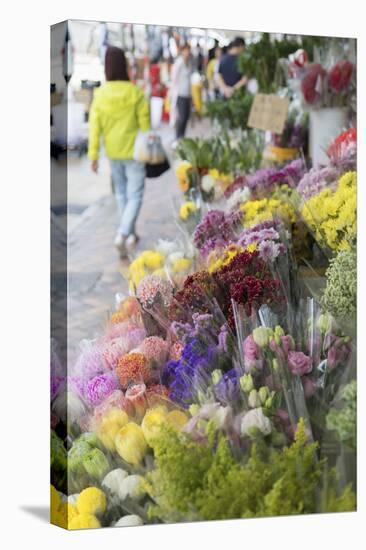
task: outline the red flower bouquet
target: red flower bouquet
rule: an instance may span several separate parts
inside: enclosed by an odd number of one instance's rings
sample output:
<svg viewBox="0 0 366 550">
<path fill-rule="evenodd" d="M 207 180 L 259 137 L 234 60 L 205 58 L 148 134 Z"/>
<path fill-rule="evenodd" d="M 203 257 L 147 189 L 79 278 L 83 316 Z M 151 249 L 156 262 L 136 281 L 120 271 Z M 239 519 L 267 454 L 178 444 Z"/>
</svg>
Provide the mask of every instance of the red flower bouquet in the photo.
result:
<svg viewBox="0 0 366 550">
<path fill-rule="evenodd" d="M 346 60 L 343 60 L 338 62 L 333 66 L 329 72 L 328 77 L 329 85 L 332 91 L 336 93 L 340 93 L 348 88 L 350 84 L 353 72 L 354 65 L 351 62 Z"/>
<path fill-rule="evenodd" d="M 325 83 L 326 73 L 323 67 L 319 64 L 316 63 L 309 66 L 302 80 L 301 84 L 301 88 L 305 101 L 310 104 L 314 104 L 320 101 L 323 93 Z"/>
</svg>

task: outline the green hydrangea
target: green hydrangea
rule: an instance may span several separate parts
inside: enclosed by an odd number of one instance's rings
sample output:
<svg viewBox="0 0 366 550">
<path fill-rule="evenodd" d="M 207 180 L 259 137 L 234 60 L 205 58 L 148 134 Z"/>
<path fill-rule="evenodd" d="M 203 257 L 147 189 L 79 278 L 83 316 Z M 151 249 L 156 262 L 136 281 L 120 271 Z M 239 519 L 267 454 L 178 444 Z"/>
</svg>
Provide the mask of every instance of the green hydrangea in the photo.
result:
<svg viewBox="0 0 366 550">
<path fill-rule="evenodd" d="M 327 283 L 322 299 L 322 306 L 333 315 L 336 319 L 343 320 L 347 320 L 355 315 L 357 304 L 357 258 L 355 250 L 340 251 L 336 257 L 332 259 L 326 273 Z"/>
<path fill-rule="evenodd" d="M 150 517 L 156 517 L 166 522 L 223 519 L 285 515 L 327 511 L 328 505 L 343 510 L 353 509 L 352 491 L 347 487 L 347 494 L 339 497 L 334 489 L 331 499 L 319 499 L 319 488 L 324 475 L 324 462 L 316 459 L 317 444 L 308 442 L 304 423 L 300 421 L 295 439 L 291 446 L 279 450 L 267 446 L 263 440 L 258 440 L 252 446 L 246 461 L 238 462 L 234 457 L 226 438 L 211 431 L 208 444 L 192 441 L 188 435 L 179 434 L 169 429 L 164 430 L 155 446 L 155 469 L 146 477 L 150 487 L 150 494 L 156 503 L 149 510 Z"/>
<path fill-rule="evenodd" d="M 356 381 L 352 381 L 343 388 L 340 394 L 340 398 L 342 402 L 342 406 L 338 409 L 334 408 L 331 409 L 327 416 L 326 423 L 328 429 L 336 431 L 341 442 L 353 449 L 356 449 L 356 431 L 357 409 L 357 388 Z"/>
</svg>

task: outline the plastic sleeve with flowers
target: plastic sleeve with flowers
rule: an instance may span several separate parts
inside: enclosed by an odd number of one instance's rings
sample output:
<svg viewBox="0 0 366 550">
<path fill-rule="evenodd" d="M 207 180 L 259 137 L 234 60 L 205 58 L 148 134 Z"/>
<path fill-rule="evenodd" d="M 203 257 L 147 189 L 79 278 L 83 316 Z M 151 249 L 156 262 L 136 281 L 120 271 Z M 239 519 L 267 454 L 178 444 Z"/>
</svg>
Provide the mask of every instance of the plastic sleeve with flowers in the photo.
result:
<svg viewBox="0 0 366 550">
<path fill-rule="evenodd" d="M 329 146 L 327 150 L 327 154 L 332 165 L 343 171 L 356 170 L 357 166 L 357 130 L 353 127 L 343 132 L 335 138 L 333 142 Z"/>
<path fill-rule="evenodd" d="M 135 291 L 142 279 L 149 275 L 155 275 L 161 277 L 166 277 L 164 266 L 165 266 L 166 255 L 160 251 L 153 249 L 145 250 L 137 254 L 130 264 L 128 270 L 128 278 L 131 291 Z"/>
<path fill-rule="evenodd" d="M 327 313 L 322 312 L 320 306 L 312 299 L 308 298 L 307 311 L 307 328 L 304 332 L 305 339 L 303 346 L 305 353 L 311 358 L 313 367 L 310 373 L 302 377 L 302 381 L 315 437 L 321 442 L 325 433 L 325 418 L 334 399 L 341 385 L 355 376 L 355 353 L 354 346 L 350 338 L 344 335 L 334 319 Z"/>
<path fill-rule="evenodd" d="M 171 202 L 175 221 L 179 229 L 186 239 L 191 239 L 196 225 L 201 221 L 202 214 L 205 209 L 205 204 L 199 189 L 192 189 L 185 195 L 183 200 L 179 197 L 171 196 Z"/>
<path fill-rule="evenodd" d="M 310 419 L 306 404 L 303 386 L 300 377 L 312 369 L 311 359 L 301 352 L 295 350 L 295 344 L 291 335 L 285 334 L 282 328 L 278 325 L 272 328 L 262 325 L 253 330 L 252 334 L 245 342 L 246 357 L 251 354 L 255 353 L 260 366 L 259 373 L 257 364 L 253 367 L 246 358 L 247 364 L 251 367 L 248 372 L 252 370 L 262 381 L 262 385 L 266 385 L 270 391 L 276 391 L 276 405 L 277 409 L 275 413 L 277 425 L 281 426 L 284 433 L 290 438 L 294 435 L 298 422 L 302 418 L 305 423 L 309 439 L 313 438 Z"/>
</svg>

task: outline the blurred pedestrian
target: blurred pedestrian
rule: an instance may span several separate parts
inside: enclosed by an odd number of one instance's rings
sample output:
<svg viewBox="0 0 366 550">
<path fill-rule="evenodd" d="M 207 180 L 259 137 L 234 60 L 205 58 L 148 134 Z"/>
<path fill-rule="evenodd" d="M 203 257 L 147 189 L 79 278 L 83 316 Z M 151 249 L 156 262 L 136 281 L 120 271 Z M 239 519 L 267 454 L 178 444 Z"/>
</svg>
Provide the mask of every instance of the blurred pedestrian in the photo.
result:
<svg viewBox="0 0 366 550">
<path fill-rule="evenodd" d="M 193 66 L 191 56 L 191 50 L 189 44 L 184 44 L 180 50 L 180 54 L 174 63 L 172 70 L 170 93 L 171 105 L 171 124 L 175 126 L 176 138 L 177 140 L 184 137 L 191 110 L 191 78 L 193 70 Z"/>
<path fill-rule="evenodd" d="M 145 182 L 145 165 L 141 162 L 134 160 L 133 155 L 135 140 L 139 130 L 146 131 L 150 129 L 149 105 L 142 91 L 136 86 L 130 82 L 127 61 L 123 50 L 115 47 L 108 47 L 105 56 L 105 69 L 106 83 L 99 88 L 95 90 L 89 117 L 89 149 L 88 153 L 93 171 L 98 172 L 98 164 L 100 141 L 103 140 L 106 154 L 110 162 L 113 183 L 120 216 L 120 224 L 114 243 L 122 258 L 127 256 L 127 247 L 134 246 L 138 239 L 135 228 L 137 218 L 142 204 Z"/>
<path fill-rule="evenodd" d="M 245 50 L 245 40 L 241 37 L 237 37 L 228 45 L 228 53 L 224 55 L 220 61 L 218 71 L 218 80 L 220 89 L 225 98 L 230 98 L 234 92 L 247 84 L 247 77 L 241 74 L 238 64 L 239 57 Z"/>
<path fill-rule="evenodd" d="M 213 56 L 210 60 L 207 65 L 206 71 L 206 75 L 208 86 L 210 99 L 214 99 L 218 97 L 219 93 L 219 88 L 220 84 L 218 78 L 218 74 L 220 61 L 222 57 L 223 51 L 221 47 L 217 45 L 214 49 Z"/>
</svg>

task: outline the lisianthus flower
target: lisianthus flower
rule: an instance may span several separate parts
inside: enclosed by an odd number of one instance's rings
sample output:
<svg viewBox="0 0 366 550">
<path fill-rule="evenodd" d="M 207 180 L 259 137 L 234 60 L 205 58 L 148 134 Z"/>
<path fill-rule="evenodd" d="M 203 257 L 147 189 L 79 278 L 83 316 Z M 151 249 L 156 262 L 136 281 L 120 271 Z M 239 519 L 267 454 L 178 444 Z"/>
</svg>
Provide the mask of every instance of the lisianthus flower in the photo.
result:
<svg viewBox="0 0 366 550">
<path fill-rule="evenodd" d="M 242 419 L 241 424 L 241 431 L 242 435 L 255 436 L 259 432 L 264 435 L 268 435 L 272 432 L 272 427 L 271 422 L 267 416 L 263 412 L 263 410 L 260 406 L 259 408 L 255 408 L 247 412 Z"/>
<path fill-rule="evenodd" d="M 306 355 L 302 352 L 296 351 L 289 351 L 288 356 L 288 364 L 293 374 L 302 376 L 311 372 L 312 368 L 312 363 L 311 358 Z"/>
</svg>

